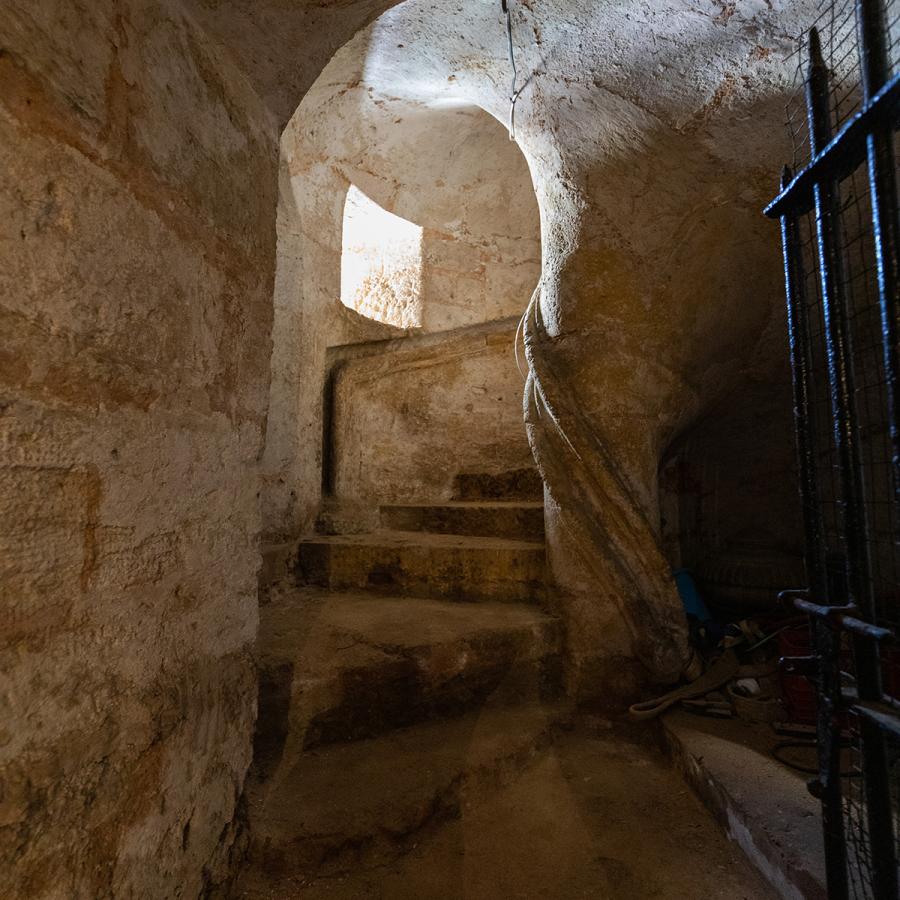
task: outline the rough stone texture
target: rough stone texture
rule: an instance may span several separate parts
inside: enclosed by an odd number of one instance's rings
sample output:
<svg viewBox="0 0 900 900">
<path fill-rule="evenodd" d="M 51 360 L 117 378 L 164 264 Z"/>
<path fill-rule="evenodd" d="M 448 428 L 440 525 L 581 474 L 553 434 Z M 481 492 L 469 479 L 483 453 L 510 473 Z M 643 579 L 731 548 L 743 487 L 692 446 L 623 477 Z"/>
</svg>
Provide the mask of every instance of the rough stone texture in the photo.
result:
<svg viewBox="0 0 900 900">
<path fill-rule="evenodd" d="M 666 745 L 676 764 L 700 798 L 720 821 L 731 839 L 741 847 L 751 861 L 784 900 L 825 900 L 827 896 L 820 804 L 807 789 L 808 777 L 775 760 L 770 753 L 779 739 L 768 726 L 754 726 L 742 721 L 714 722 L 680 711 L 667 713 L 663 723 Z M 808 766 L 814 758 L 811 751 L 797 763 Z"/>
<path fill-rule="evenodd" d="M 549 534 L 562 604 L 572 610 L 573 678 L 589 682 L 603 643 L 622 649 L 636 642 L 635 597 L 652 596 L 650 619 L 677 619 L 677 604 L 658 547 L 657 466 L 668 450 L 705 415 L 718 417 L 725 397 L 743 397 L 748 383 L 770 390 L 784 374 L 777 241 L 757 211 L 774 190 L 774 175 L 786 157 L 781 124 L 784 92 L 791 74 L 786 58 L 798 33 L 813 20 L 813 2 L 725 4 L 712 0 L 696 5 L 673 0 L 647 7 L 627 3 L 603 12 L 602 27 L 591 27 L 598 10 L 587 3 L 562 0 L 535 8 L 526 3 L 513 8 L 514 36 L 523 90 L 517 106 L 517 138 L 531 172 L 541 211 L 543 242 L 541 307 L 546 326 L 545 352 L 565 389 L 565 406 L 579 410 L 592 437 L 592 466 L 621 486 L 607 507 L 630 506 L 635 532 L 627 541 L 597 501 L 587 504 L 556 474 L 550 489 L 558 496 Z M 505 123 L 509 70 L 500 11 L 483 4 L 461 13 L 410 2 L 384 15 L 339 52 L 311 94 L 353 96 L 364 92 L 387 112 L 405 105 L 430 117 L 479 106 Z M 268 495 L 272 531 L 295 531 L 313 521 L 317 499 L 307 502 L 296 485 L 314 481 L 316 441 L 302 441 L 293 423 L 317 431 L 318 383 L 292 374 L 290 366 L 323 343 L 319 336 L 289 343 L 274 371 L 286 388 L 273 390 Z M 247 4 L 200 3 L 217 33 L 224 35 L 266 96 L 275 97 L 286 119 L 290 85 L 312 85 L 313 72 L 339 43 L 330 34 L 327 54 L 318 47 L 298 63 L 263 45 L 261 23 L 279 19 L 278 42 L 315 20 L 337 21 L 338 9 L 270 1 L 251 13 Z M 328 166 L 335 153 L 313 158 L 321 190 L 308 200 L 315 207 L 335 211 L 342 181 Z M 642 654 L 658 677 L 671 678 L 684 652 L 683 631 L 676 626 L 658 637 L 669 648 L 654 661 Z M 762 465 L 787 472 L 780 449 L 754 432 Z M 299 245 L 286 241 L 283 258 L 287 284 L 299 280 Z M 580 506 L 614 539 L 612 551 L 576 517 Z M 309 386 L 308 405 L 279 404 L 295 383 Z M 349 3 L 346 12 L 359 23 L 378 12 L 374 5 Z M 746 502 L 745 469 L 733 469 L 737 509 Z M 330 128 L 327 114 L 302 137 L 308 146 Z M 299 327 L 280 328 L 285 334 L 317 334 L 313 314 Z M 319 261 L 306 276 L 317 290 L 324 288 Z M 615 574 L 635 552 L 651 561 Z M 312 227 L 313 247 L 336 230 Z M 598 582 L 611 584 L 600 602 L 589 594 Z M 377 185 L 390 162 L 368 173 Z M 790 497 L 789 484 L 772 498 Z M 282 196 L 294 194 L 286 181 Z"/>
<path fill-rule="evenodd" d="M 385 501 L 432 501 L 451 498 L 458 474 L 480 470 L 497 474 L 532 464 L 521 412 L 522 377 L 516 366 L 513 348 L 515 321 L 505 320 L 482 329 L 473 327 L 444 335 L 439 341 L 433 336 L 397 341 L 377 354 L 345 361 L 336 379 L 334 424 L 335 492 L 339 499 L 375 504 Z"/>
<path fill-rule="evenodd" d="M 785 61 L 794 37 L 811 18 L 813 4 L 753 4 L 725 13 L 715 2 L 697 7 L 674 1 L 647 10 L 626 5 L 604 13 L 603 28 L 591 29 L 591 4 L 560 2 L 514 9 L 514 37 L 524 89 L 517 106 L 517 136 L 540 206 L 543 241 L 539 328 L 532 328 L 546 385 L 554 383 L 552 417 L 530 412 L 532 442 L 553 498 L 548 533 L 559 602 L 570 623 L 572 684 L 597 684 L 597 671 L 633 656 L 658 681 L 676 677 L 687 653 L 680 609 L 660 543 L 657 469 L 669 445 L 749 382 L 772 385 L 784 370 L 777 238 L 759 213 L 787 151 L 781 143 L 782 96 L 792 72 Z M 306 98 L 284 139 L 282 268 L 287 286 L 304 284 L 304 312 L 284 299 L 285 350 L 276 354 L 268 466 L 269 529 L 278 534 L 295 532 L 311 523 L 317 506 L 298 485 L 315 482 L 315 443 L 301 434 L 318 434 L 321 383 L 296 360 L 314 358 L 324 344 L 362 338 L 320 324 L 335 294 L 329 283 L 339 258 L 336 228 L 350 160 L 364 190 L 397 213 L 403 184 L 418 184 L 441 118 L 480 108 L 505 122 L 508 67 L 499 12 L 479 5 L 464 17 L 412 1 L 385 14 L 337 53 Z M 572 434 L 556 437 L 548 424 L 554 417 Z M 358 117 L 372 125 L 369 133 L 355 130 Z M 491 158 L 482 153 L 478 163 L 487 172 Z"/>
<path fill-rule="evenodd" d="M 528 766 L 514 778 L 477 779 L 478 767 L 502 750 L 509 753 L 538 732 L 540 709 L 498 720 L 491 711 L 432 736 L 414 733 L 390 743 L 373 742 L 372 748 L 346 747 L 342 755 L 309 760 L 297 783 L 308 809 L 329 807 L 328 830 L 315 836 L 304 832 L 291 851 L 313 855 L 323 848 L 340 846 L 323 878 L 289 877 L 290 869 L 259 868 L 246 874 L 237 896 L 245 900 L 439 900 L 515 898 L 642 900 L 647 897 L 668 900 L 771 900 L 775 896 L 653 747 L 618 726 L 578 729 L 519 756 Z M 444 782 L 419 766 L 422 749 L 464 776 L 456 783 Z M 281 804 L 285 822 L 303 823 L 298 809 Z M 275 833 L 273 861 L 292 858 Z M 397 813 L 386 820 L 380 810 L 397 802 Z M 363 810 L 356 819 L 347 816 L 348 803 Z M 435 830 L 433 820 L 449 814 L 453 818 Z M 387 829 L 372 829 L 371 821 L 386 821 Z M 415 739 L 417 750 L 406 756 L 409 739 Z M 427 809 L 431 821 L 421 821 Z"/>
<path fill-rule="evenodd" d="M 289 121 L 300 101 L 331 57 L 355 32 L 373 20 L 397 0 L 183 0 L 199 21 L 230 50 L 236 63 L 247 75 L 282 127 Z"/>
<path fill-rule="evenodd" d="M 380 522 L 384 528 L 403 531 L 420 530 L 435 533 L 507 537 L 518 537 L 536 541 L 544 539 L 543 502 L 461 502 L 457 501 L 439 505 L 429 504 L 407 505 L 389 505 L 380 507 Z"/>
<path fill-rule="evenodd" d="M 258 514 L 253 469 L 262 444 L 268 381 L 274 231 L 276 136 L 272 120 L 244 79 L 174 2 L 46 2 L 0 7 L 0 331 L 0 585 L 4 621 L 0 649 L 0 872 L 4 895 L 17 898 L 194 897 L 222 874 L 234 833 L 232 823 L 250 756 L 256 689 L 250 650 L 255 633 Z"/>
<path fill-rule="evenodd" d="M 307 752 L 287 765 L 269 782 L 253 787 L 250 814 L 254 822 L 252 855 L 257 864 L 250 873 L 275 882 L 279 877 L 345 870 L 395 857 L 425 833 L 457 814 L 464 792 L 477 796 L 510 781 L 550 739 L 554 726 L 563 713 L 559 707 L 534 704 L 509 708 L 483 709 L 461 718 L 400 729 L 371 740 L 334 745 Z"/>
<path fill-rule="evenodd" d="M 297 573 L 302 582 L 338 590 L 367 589 L 406 596 L 428 596 L 460 601 L 499 600 L 517 602 L 539 602 L 544 596 L 545 550 L 543 542 L 484 537 L 385 531 L 368 534 L 335 535 L 307 538 L 300 542 Z"/>
<path fill-rule="evenodd" d="M 305 98 L 282 137 L 283 163 L 293 192 L 283 201 L 297 216 L 296 226 L 314 243 L 341 246 L 344 198 L 351 184 L 384 209 L 423 228 L 422 290 L 423 328 L 429 332 L 521 314 L 540 274 L 539 213 L 526 160 L 501 126 L 481 108 L 465 105 L 439 109 L 374 92 L 365 80 L 366 62 L 357 56 L 356 69 L 346 81 L 321 78 Z M 304 260 L 315 265 L 317 284 L 328 284 L 333 276 L 327 258 L 318 259 L 315 247 L 304 247 Z M 342 221 L 334 223 L 333 208 L 340 207 Z M 301 298 L 304 305 L 310 302 L 308 285 Z"/>
<path fill-rule="evenodd" d="M 426 531 L 331 537 L 300 542 L 299 571 L 324 587 L 295 589 L 283 582 L 266 591 L 257 650 L 262 669 L 254 771 L 249 806 L 252 840 L 246 881 L 271 882 L 285 875 L 308 878 L 346 866 L 396 857 L 412 842 L 457 815 L 463 791 L 477 794 L 512 779 L 550 738 L 554 725 L 570 706 L 559 703 L 561 623 L 527 602 L 543 572 L 543 544 L 518 540 L 438 534 Z M 333 590 L 355 579 L 353 594 Z M 477 598 L 480 603 L 447 602 Z"/>
<path fill-rule="evenodd" d="M 341 300 L 344 305 L 368 318 L 401 328 L 421 328 L 423 318 L 422 263 L 422 228 L 383 209 L 352 185 L 346 196 L 342 228 L 341 281 Z"/>
<path fill-rule="evenodd" d="M 475 471 L 459 473 L 454 480 L 454 499 L 460 501 L 486 501 L 490 500 L 543 502 L 544 486 L 540 473 L 532 465 L 522 468 L 496 472 Z"/>
<path fill-rule="evenodd" d="M 503 603 L 482 603 L 472 607 L 438 600 L 358 594 L 329 594 L 318 589 L 288 589 L 282 585 L 274 589 L 260 612 L 259 656 L 262 673 L 261 705 L 257 731 L 256 766 L 267 775 L 282 756 L 327 743 L 370 737 L 424 720 L 458 715 L 479 705 L 501 688 L 509 702 L 518 698 L 519 688 L 541 682 L 548 693 L 553 689 L 553 663 L 559 650 L 560 624 L 531 606 Z"/>
</svg>

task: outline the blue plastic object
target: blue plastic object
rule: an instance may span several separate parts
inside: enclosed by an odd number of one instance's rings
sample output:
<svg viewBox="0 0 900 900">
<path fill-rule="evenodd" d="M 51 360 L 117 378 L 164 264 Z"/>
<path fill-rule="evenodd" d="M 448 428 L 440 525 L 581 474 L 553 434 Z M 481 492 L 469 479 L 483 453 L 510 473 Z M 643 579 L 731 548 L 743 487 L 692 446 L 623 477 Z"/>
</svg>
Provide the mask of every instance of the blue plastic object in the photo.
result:
<svg viewBox="0 0 900 900">
<path fill-rule="evenodd" d="M 686 569 L 678 569 L 673 571 L 673 576 L 686 613 L 701 623 L 709 622 L 711 616 L 700 595 L 691 573 Z"/>
</svg>

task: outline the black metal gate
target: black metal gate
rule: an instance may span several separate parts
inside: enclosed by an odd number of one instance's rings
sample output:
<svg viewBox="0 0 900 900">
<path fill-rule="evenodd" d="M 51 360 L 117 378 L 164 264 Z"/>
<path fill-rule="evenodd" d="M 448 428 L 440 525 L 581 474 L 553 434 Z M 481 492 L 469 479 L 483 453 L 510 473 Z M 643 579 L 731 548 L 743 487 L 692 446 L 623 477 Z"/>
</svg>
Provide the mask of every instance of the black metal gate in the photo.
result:
<svg viewBox="0 0 900 900">
<path fill-rule="evenodd" d="M 900 119 L 900 79 L 894 73 L 895 46 L 891 34 L 900 0 L 853 0 L 828 6 L 799 48 L 800 91 L 788 108 L 795 144 L 794 171 L 784 169 L 780 193 L 764 212 L 781 220 L 796 425 L 805 534 L 808 589 L 785 594 L 810 620 L 813 656 L 782 661 L 788 668 L 813 677 L 817 687 L 819 775 L 809 785 L 822 802 L 829 897 L 898 899 L 898 828 L 900 816 L 900 655 L 892 640 L 900 620 L 900 375 L 898 368 L 898 248 L 897 163 L 893 138 Z"/>
</svg>

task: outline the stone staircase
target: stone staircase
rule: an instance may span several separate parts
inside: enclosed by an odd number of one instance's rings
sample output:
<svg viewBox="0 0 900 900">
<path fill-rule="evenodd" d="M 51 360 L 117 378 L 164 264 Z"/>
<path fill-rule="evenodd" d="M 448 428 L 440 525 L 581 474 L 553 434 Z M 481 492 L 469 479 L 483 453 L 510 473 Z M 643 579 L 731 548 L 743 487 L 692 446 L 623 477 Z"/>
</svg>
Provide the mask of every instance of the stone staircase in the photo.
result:
<svg viewBox="0 0 900 900">
<path fill-rule="evenodd" d="M 272 896 L 262 889 L 381 864 L 402 855 L 410 846 L 458 815 L 463 802 L 509 783 L 545 748 L 566 710 L 560 698 L 561 624 L 542 610 L 545 557 L 541 484 L 535 472 L 459 476 L 452 503 L 387 505 L 380 509 L 381 529 L 369 534 L 313 536 L 298 543 L 294 580 L 276 585 L 262 608 L 258 651 L 261 679 L 254 766 L 249 787 L 250 862 L 235 892 L 242 897 Z"/>
</svg>

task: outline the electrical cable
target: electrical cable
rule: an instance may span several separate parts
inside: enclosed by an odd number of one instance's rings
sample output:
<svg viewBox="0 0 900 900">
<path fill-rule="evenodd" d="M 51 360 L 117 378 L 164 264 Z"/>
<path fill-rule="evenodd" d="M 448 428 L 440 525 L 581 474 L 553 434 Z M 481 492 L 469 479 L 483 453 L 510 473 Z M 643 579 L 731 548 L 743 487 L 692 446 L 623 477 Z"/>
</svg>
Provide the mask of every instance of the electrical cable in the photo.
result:
<svg viewBox="0 0 900 900">
<path fill-rule="evenodd" d="M 521 316 L 516 329 L 514 340 L 514 355 L 517 368 L 523 381 L 527 381 L 528 375 L 527 367 L 523 368 L 519 352 L 519 348 L 520 340 L 524 342 L 524 334 L 525 320 L 528 314 L 528 307 Z"/>
<path fill-rule="evenodd" d="M 510 92 L 510 107 L 508 128 L 510 141 L 515 141 L 515 109 L 518 98 L 525 85 L 517 87 L 518 76 L 513 44 L 511 11 L 507 0 L 501 0 L 502 9 L 505 15 L 506 29 L 509 58 L 512 70 L 512 78 Z"/>
<path fill-rule="evenodd" d="M 779 762 L 801 773 L 811 775 L 819 775 L 818 767 L 805 766 L 799 763 L 794 762 L 783 756 L 782 751 L 788 749 L 807 749 L 815 751 L 818 747 L 815 740 L 801 740 L 788 740 L 777 743 L 770 751 L 772 756 Z M 861 777 L 861 772 L 855 770 L 839 772 L 841 778 L 854 778 Z M 843 750 L 851 747 L 850 741 L 842 740 L 840 745 Z"/>
</svg>

